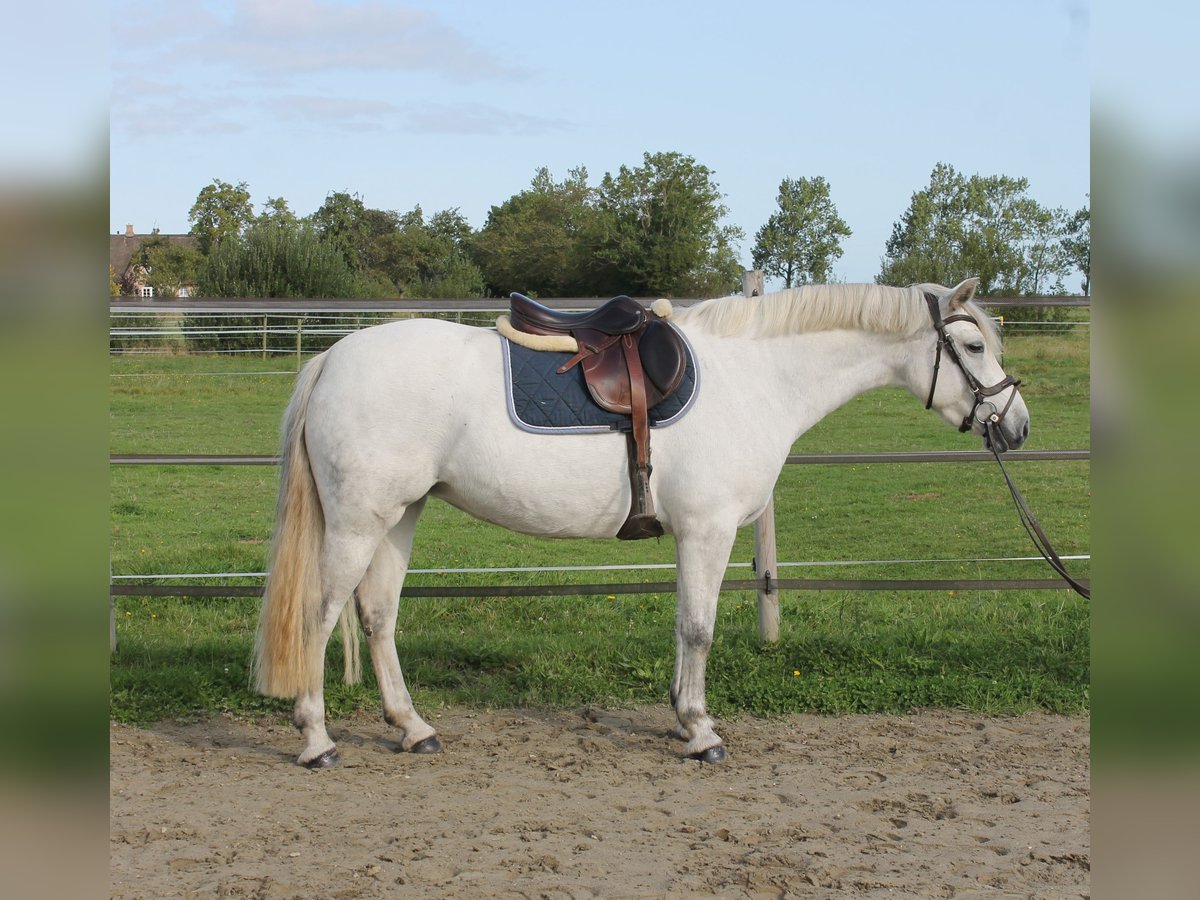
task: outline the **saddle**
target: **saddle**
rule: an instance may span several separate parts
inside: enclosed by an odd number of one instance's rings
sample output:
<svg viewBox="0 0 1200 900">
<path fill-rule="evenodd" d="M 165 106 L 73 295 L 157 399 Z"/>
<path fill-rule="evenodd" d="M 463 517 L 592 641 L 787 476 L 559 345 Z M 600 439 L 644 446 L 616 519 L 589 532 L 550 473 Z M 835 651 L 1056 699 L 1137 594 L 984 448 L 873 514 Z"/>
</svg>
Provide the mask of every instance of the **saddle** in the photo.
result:
<svg viewBox="0 0 1200 900">
<path fill-rule="evenodd" d="M 663 529 L 655 514 L 650 486 L 650 435 L 648 411 L 677 391 L 685 375 L 687 358 L 684 341 L 676 330 L 628 296 L 617 296 L 596 309 L 580 313 L 565 313 L 551 309 L 521 294 L 511 294 L 510 323 L 515 330 L 536 335 L 570 335 L 578 345 L 577 352 L 556 370 L 561 374 L 580 364 L 589 394 L 598 405 L 612 413 L 631 416 L 631 428 L 628 439 L 629 462 L 632 497 L 630 512 L 616 537 L 627 540 L 662 536 Z"/>
</svg>

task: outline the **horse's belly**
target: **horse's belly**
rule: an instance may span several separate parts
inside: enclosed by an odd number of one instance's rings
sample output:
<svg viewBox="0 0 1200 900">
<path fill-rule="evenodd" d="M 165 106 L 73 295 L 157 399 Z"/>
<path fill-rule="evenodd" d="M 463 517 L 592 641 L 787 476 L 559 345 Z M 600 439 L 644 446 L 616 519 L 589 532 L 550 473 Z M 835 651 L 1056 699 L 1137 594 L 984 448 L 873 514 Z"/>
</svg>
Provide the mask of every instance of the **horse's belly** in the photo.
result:
<svg viewBox="0 0 1200 900">
<path fill-rule="evenodd" d="M 620 528 L 629 510 L 630 492 L 624 440 L 616 435 L 570 436 L 546 436 L 528 435 L 511 429 L 497 447 L 493 433 L 490 447 L 458 447 L 457 460 L 447 460 L 445 475 L 430 493 L 478 518 L 522 533 L 556 537 L 613 537 Z"/>
</svg>

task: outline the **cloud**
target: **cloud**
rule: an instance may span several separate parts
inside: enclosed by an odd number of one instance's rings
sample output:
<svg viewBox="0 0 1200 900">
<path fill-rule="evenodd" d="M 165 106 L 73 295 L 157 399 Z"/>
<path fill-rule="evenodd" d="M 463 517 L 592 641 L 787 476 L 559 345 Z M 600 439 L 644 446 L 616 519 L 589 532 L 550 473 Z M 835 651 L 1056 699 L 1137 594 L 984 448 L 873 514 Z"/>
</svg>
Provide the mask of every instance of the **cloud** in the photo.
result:
<svg viewBox="0 0 1200 900">
<path fill-rule="evenodd" d="M 334 128 L 352 131 L 387 131 L 403 119 L 399 106 L 387 101 L 329 96 L 290 94 L 270 98 L 263 103 L 264 110 L 283 122 L 311 124 L 324 128 Z"/>
<path fill-rule="evenodd" d="M 119 51 L 118 65 L 143 66 L 148 58 L 163 62 L 202 64 L 209 71 L 215 66 L 229 67 L 244 75 L 267 77 L 326 72 L 427 72 L 460 83 L 504 78 L 519 79 L 528 74 L 526 69 L 501 58 L 449 24 L 434 12 L 376 0 L 342 4 L 329 0 L 237 0 L 231 4 L 182 9 L 132 3 L 120 12 L 121 25 L 113 28 L 122 45 L 137 49 Z"/>
<path fill-rule="evenodd" d="M 138 77 L 119 79 L 114 85 L 111 124 L 114 135 L 135 139 L 158 136 L 193 137 L 243 133 L 261 128 L 284 129 L 435 135 L 532 136 L 560 133 L 575 126 L 563 120 L 512 111 L 481 103 L 428 103 L 408 108 L 386 100 L 330 95 L 225 91 L 199 95 L 186 87 Z"/>
<path fill-rule="evenodd" d="M 272 129 L 295 132 L 315 129 L 363 133 L 526 136 L 560 132 L 573 127 L 561 119 L 505 109 L 481 97 L 493 87 L 531 75 L 524 67 L 509 63 L 448 24 L 435 12 L 377 0 L 240 0 L 200 3 L 184 7 L 134 0 L 117 8 L 114 21 L 112 131 L 122 137 L 216 135 Z M 443 81 L 441 90 L 428 82 Z"/>
<path fill-rule="evenodd" d="M 569 130 L 573 125 L 563 120 L 507 111 L 486 104 L 464 102 L 425 105 L 407 113 L 406 130 L 416 133 L 431 134 L 509 135 L 539 135 Z"/>
<path fill-rule="evenodd" d="M 239 115 L 248 105 L 242 97 L 224 91 L 202 95 L 184 86 L 135 76 L 115 79 L 111 98 L 110 127 L 115 134 L 133 138 L 166 135 L 181 137 L 237 133 L 247 130 Z"/>
</svg>

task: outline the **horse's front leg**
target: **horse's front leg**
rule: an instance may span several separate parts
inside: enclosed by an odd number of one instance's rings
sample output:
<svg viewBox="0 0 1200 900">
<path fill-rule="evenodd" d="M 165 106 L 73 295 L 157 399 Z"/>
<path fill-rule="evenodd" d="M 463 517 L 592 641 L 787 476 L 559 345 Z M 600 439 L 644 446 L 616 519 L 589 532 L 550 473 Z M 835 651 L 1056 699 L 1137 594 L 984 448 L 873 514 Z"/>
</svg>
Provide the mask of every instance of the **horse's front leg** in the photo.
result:
<svg viewBox="0 0 1200 900">
<path fill-rule="evenodd" d="M 678 589 L 677 594 L 676 629 L 677 654 L 671 696 L 679 723 L 681 736 L 688 741 L 685 752 L 688 756 L 706 762 L 718 762 L 726 758 L 723 743 L 707 713 L 705 690 L 706 666 L 712 642 L 720 586 L 733 544 L 736 528 L 713 528 L 690 530 L 677 536 Z"/>
</svg>

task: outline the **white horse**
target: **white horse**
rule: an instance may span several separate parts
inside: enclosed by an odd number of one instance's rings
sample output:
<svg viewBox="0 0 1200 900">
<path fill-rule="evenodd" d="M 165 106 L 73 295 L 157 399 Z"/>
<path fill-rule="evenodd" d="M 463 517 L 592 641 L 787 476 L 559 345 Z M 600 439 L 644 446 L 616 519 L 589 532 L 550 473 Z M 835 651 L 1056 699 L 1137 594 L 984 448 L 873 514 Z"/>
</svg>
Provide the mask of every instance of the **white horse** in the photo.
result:
<svg viewBox="0 0 1200 900">
<path fill-rule="evenodd" d="M 324 723 L 323 681 L 326 645 L 340 616 L 347 645 L 347 681 L 357 678 L 358 648 L 353 606 L 366 634 L 386 720 L 400 731 L 403 750 L 434 753 L 441 748 L 434 729 L 415 712 L 399 663 L 394 628 L 417 521 L 428 496 L 437 497 L 479 518 L 532 536 L 601 538 L 615 536 L 631 506 L 625 435 L 619 434 L 536 435 L 513 426 L 506 409 L 500 339 L 496 331 L 435 320 L 411 320 L 372 327 L 348 336 L 305 365 L 284 416 L 281 481 L 270 571 L 255 644 L 254 685 L 266 695 L 296 698 L 293 719 L 305 742 L 297 763 L 315 768 L 334 764 L 339 756 Z M 693 347 L 701 376 L 699 393 L 686 417 L 653 433 L 653 490 L 659 519 L 677 543 L 676 659 L 670 693 L 688 756 L 712 763 L 726 754 L 706 708 L 705 679 L 720 586 L 737 530 L 762 512 L 794 441 L 824 416 L 869 389 L 899 385 L 930 404 L 946 420 L 985 436 L 987 424 L 978 411 L 990 407 L 993 439 L 1017 448 L 1029 434 L 1028 408 L 999 365 L 1000 340 L 990 319 L 973 300 L 976 278 L 954 287 L 850 285 L 808 286 L 750 299 L 736 296 L 710 300 L 678 312 L 672 320 Z M 933 375 L 944 347 L 957 364 Z M 976 392 L 982 383 L 997 386 L 989 396 Z"/>
</svg>

